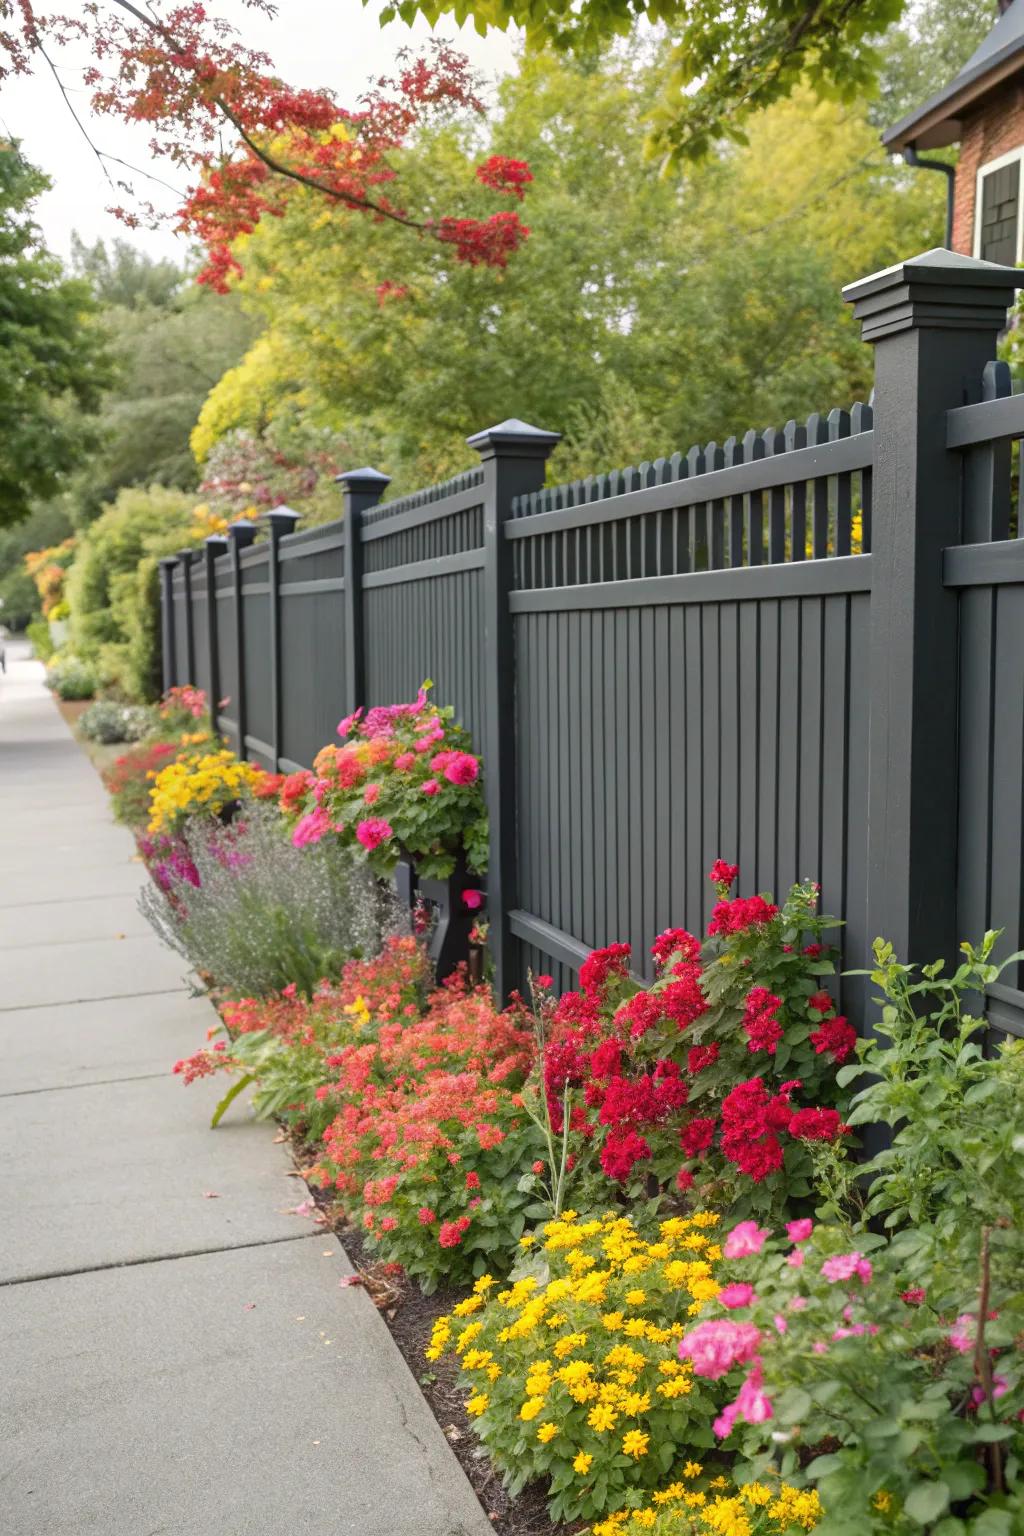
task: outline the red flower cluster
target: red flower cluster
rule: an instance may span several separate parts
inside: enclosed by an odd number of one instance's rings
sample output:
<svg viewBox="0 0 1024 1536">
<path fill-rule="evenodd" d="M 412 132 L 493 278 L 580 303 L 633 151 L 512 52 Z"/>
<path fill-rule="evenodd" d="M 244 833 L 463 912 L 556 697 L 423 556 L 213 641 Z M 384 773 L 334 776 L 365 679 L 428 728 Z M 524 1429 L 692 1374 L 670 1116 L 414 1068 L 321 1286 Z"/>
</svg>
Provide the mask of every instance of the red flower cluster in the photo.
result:
<svg viewBox="0 0 1024 1536">
<path fill-rule="evenodd" d="M 748 1048 L 750 1052 L 765 1051 L 770 1054 L 775 1054 L 778 1043 L 783 1037 L 783 1030 L 777 1018 L 778 1009 L 782 1006 L 782 999 L 772 994 L 764 987 L 756 986 L 748 993 L 742 1024 L 748 1038 Z"/>
<path fill-rule="evenodd" d="M 857 1037 L 854 1029 L 843 1016 L 838 1015 L 822 1021 L 818 1029 L 810 1034 L 810 1038 L 815 1047 L 816 1054 L 828 1053 L 832 1060 L 839 1064 L 843 1063 L 853 1050 L 856 1044 Z"/>
<path fill-rule="evenodd" d="M 732 935 L 753 927 L 765 925 L 778 915 L 779 908 L 758 895 L 746 898 L 724 899 L 715 904 L 707 930 L 709 935 Z"/>
</svg>

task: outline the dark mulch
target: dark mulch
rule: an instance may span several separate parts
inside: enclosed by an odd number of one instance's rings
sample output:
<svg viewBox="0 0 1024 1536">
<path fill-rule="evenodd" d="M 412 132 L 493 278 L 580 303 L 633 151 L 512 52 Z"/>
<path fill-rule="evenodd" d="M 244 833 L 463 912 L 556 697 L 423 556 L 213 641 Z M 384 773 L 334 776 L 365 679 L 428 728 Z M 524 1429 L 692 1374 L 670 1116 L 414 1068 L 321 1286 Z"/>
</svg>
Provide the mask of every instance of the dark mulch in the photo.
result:
<svg viewBox="0 0 1024 1536">
<path fill-rule="evenodd" d="M 470 1293 L 468 1288 L 445 1287 L 426 1297 L 414 1283 L 386 1275 L 371 1249 L 367 1249 L 358 1230 L 333 1220 L 330 1203 L 321 1189 L 309 1190 L 323 1210 L 349 1258 L 382 1315 L 436 1419 L 470 1481 L 483 1508 L 499 1536 L 569 1536 L 585 1526 L 552 1525 L 546 1514 L 546 1494 L 541 1484 L 534 1484 L 514 1499 L 507 1494 L 500 1475 L 477 1440 L 464 1407 L 465 1395 L 457 1386 L 458 1370 L 452 1359 L 429 1363 L 424 1356 L 435 1320 Z"/>
</svg>

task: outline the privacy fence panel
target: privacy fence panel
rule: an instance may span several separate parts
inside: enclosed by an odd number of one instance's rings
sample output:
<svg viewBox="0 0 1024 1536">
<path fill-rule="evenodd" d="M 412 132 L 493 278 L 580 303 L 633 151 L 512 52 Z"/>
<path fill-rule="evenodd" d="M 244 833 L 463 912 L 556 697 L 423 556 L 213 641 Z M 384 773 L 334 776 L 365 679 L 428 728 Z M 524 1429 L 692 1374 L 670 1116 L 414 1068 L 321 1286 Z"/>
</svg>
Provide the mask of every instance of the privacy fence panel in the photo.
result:
<svg viewBox="0 0 1024 1536">
<path fill-rule="evenodd" d="M 529 968 L 569 987 L 590 946 L 627 939 L 642 970 L 653 938 L 669 924 L 702 929 L 714 897 L 705 875 L 716 856 L 740 864 L 742 889 L 781 892 L 798 879 L 820 880 L 822 906 L 841 920 L 845 964 L 865 965 L 876 934 L 919 963 L 956 954 L 958 939 L 1005 927 L 1004 952 L 1024 945 L 1024 541 L 1013 442 L 1024 437 L 1024 401 L 993 357 L 1020 274 L 937 250 L 867 278 L 845 290 L 875 355 L 875 401 L 552 488 L 542 482 L 555 435 L 512 419 L 471 438 L 481 467 L 413 496 L 382 503 L 388 477 L 368 468 L 343 474 L 344 518 L 297 534 L 289 508 L 268 513 L 269 539 L 240 523 L 204 551 L 161 562 L 165 683 L 199 681 L 225 702 L 217 722 L 235 748 L 286 771 L 307 765 L 353 707 L 407 701 L 430 676 L 438 703 L 452 705 L 484 759 L 491 843 L 486 902 L 499 993 L 523 982 Z M 993 1023 L 1024 1033 L 1024 972 L 1016 965 L 986 1000 Z M 862 1017 L 863 989 L 844 981 L 842 1004 Z"/>
</svg>

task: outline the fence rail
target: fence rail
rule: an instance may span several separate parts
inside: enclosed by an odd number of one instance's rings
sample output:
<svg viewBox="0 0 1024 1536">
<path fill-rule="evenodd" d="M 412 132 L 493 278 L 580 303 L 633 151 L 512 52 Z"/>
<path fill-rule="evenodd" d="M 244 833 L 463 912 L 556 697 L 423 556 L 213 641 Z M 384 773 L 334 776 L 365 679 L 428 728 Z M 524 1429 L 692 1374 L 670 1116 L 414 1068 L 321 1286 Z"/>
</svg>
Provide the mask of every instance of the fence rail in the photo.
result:
<svg viewBox="0 0 1024 1536">
<path fill-rule="evenodd" d="M 488 902 L 500 991 L 521 983 L 529 966 L 568 986 L 590 946 L 628 938 L 639 970 L 652 937 L 670 923 L 700 928 L 712 900 L 704 872 L 718 854 L 740 864 L 745 888 L 781 890 L 797 878 L 819 878 L 824 908 L 843 918 L 846 963 L 863 965 L 876 932 L 919 961 L 955 953 L 957 938 L 1005 925 L 1007 950 L 1024 944 L 1024 551 L 1012 441 L 1024 437 L 1024 403 L 994 351 L 1019 274 L 934 251 L 846 290 L 877 357 L 874 408 L 862 405 L 553 488 L 542 484 L 555 435 L 512 420 L 472 439 L 481 467 L 412 496 L 384 502 L 387 478 L 368 468 L 343 475 L 344 515 L 334 524 L 298 532 L 288 508 L 269 513 L 270 539 L 255 544 L 252 524 L 163 563 L 165 682 L 196 681 L 225 699 L 217 721 L 237 749 L 274 768 L 305 766 L 355 705 L 408 699 L 428 675 L 484 752 L 491 833 Z M 993 1023 L 1024 1034 L 1024 978 L 1015 967 L 988 996 Z M 846 982 L 843 1001 L 855 1016 L 864 1008 L 858 984 Z"/>
</svg>

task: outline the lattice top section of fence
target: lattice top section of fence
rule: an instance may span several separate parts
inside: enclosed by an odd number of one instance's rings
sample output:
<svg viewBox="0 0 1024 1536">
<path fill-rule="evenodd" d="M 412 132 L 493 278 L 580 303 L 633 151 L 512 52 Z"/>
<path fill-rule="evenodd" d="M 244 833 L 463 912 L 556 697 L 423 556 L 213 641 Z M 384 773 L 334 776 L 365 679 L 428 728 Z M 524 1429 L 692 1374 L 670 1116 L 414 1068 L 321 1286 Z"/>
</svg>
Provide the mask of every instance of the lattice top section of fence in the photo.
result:
<svg viewBox="0 0 1024 1536">
<path fill-rule="evenodd" d="M 483 469 L 479 465 L 450 479 L 401 498 L 380 504 L 364 513 L 364 526 L 373 525 L 383 520 L 409 513 L 483 485 Z"/>
<path fill-rule="evenodd" d="M 516 542 L 513 559 L 516 589 L 571 585 L 865 553 L 871 549 L 872 410 L 859 403 L 850 410 L 834 410 L 826 417 L 814 413 L 804 422 L 691 449 L 686 453 L 518 497 L 506 533 Z"/>
</svg>

